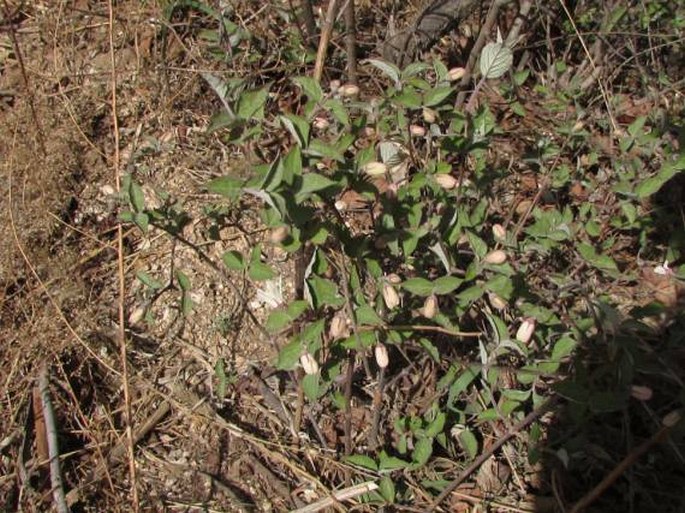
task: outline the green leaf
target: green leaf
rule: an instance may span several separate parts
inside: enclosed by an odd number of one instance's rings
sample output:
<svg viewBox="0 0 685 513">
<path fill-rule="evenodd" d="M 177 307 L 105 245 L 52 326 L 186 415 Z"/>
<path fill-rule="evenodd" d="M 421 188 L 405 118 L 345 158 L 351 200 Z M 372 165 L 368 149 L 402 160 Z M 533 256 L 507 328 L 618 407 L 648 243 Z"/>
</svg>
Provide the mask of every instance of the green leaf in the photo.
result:
<svg viewBox="0 0 685 513">
<path fill-rule="evenodd" d="M 465 451 L 468 455 L 470 459 L 474 459 L 478 454 L 478 442 L 474 434 L 470 430 L 466 429 L 459 434 L 459 440 L 460 444 Z"/>
<path fill-rule="evenodd" d="M 412 460 L 414 463 L 416 468 L 424 466 L 429 460 L 432 454 L 433 450 L 433 438 L 419 438 L 415 443 L 413 452 L 412 453 Z"/>
<path fill-rule="evenodd" d="M 394 484 L 392 480 L 389 476 L 383 476 L 379 483 L 379 491 L 384 500 L 389 503 L 393 503 L 395 498 L 395 488 Z"/>
<path fill-rule="evenodd" d="M 222 256 L 222 260 L 226 266 L 230 269 L 239 271 L 246 270 L 247 264 L 242 254 L 237 251 L 232 250 L 225 252 Z"/>
<path fill-rule="evenodd" d="M 300 189 L 297 193 L 296 199 L 299 202 L 303 201 L 311 196 L 311 194 L 315 193 L 336 185 L 336 182 L 322 175 L 315 173 L 307 173 L 302 178 L 302 183 Z"/>
<path fill-rule="evenodd" d="M 280 121 L 291 134 L 300 147 L 305 148 L 308 146 L 310 129 L 309 123 L 302 117 L 292 114 L 287 114 L 279 117 Z"/>
<path fill-rule="evenodd" d="M 250 278 L 256 281 L 262 281 L 274 278 L 276 274 L 271 267 L 261 261 L 261 245 L 258 244 L 252 251 L 248 273 Z"/>
<path fill-rule="evenodd" d="M 288 326 L 292 320 L 292 317 L 286 312 L 282 310 L 276 310 L 270 313 L 265 324 L 265 328 L 268 332 L 272 333 L 276 333 Z"/>
<path fill-rule="evenodd" d="M 409 463 L 399 458 L 393 456 L 389 456 L 385 451 L 381 451 L 379 455 L 379 460 L 378 471 L 389 471 L 401 469 L 406 468 L 409 464 Z"/>
<path fill-rule="evenodd" d="M 155 279 L 147 273 L 143 271 L 136 272 L 136 276 L 142 283 L 148 287 L 152 288 L 154 290 L 162 289 L 164 285 L 159 281 Z"/>
<path fill-rule="evenodd" d="M 143 191 L 140 185 L 134 181 L 131 181 L 130 186 L 129 195 L 129 199 L 132 206 L 136 212 L 142 212 L 145 208 L 145 200 Z"/>
<path fill-rule="evenodd" d="M 147 232 L 149 225 L 149 215 L 143 212 L 140 212 L 135 214 L 133 219 L 135 224 L 145 233 Z"/>
<path fill-rule="evenodd" d="M 193 306 L 194 308 L 194 303 L 189 293 L 184 292 L 181 299 L 181 310 L 185 318 L 191 313 Z"/>
<path fill-rule="evenodd" d="M 434 88 L 428 91 L 424 95 L 424 100 L 423 102 L 424 106 L 431 107 L 438 106 L 450 96 L 454 90 L 451 86 L 443 86 Z"/>
<path fill-rule="evenodd" d="M 178 281 L 179 285 L 183 291 L 187 291 L 191 289 L 191 284 L 189 279 L 185 273 L 184 273 L 180 270 L 176 270 L 175 274 Z"/>
<path fill-rule="evenodd" d="M 441 411 L 437 415 L 435 419 L 427 426 L 426 431 L 426 436 L 430 437 L 434 437 L 443 432 L 446 421 L 446 414 Z"/>
<path fill-rule="evenodd" d="M 485 79 L 495 79 L 500 77 L 506 73 L 511 67 L 513 62 L 513 54 L 510 48 L 501 43 L 490 42 L 481 51 L 480 68 L 481 73 Z"/>
<path fill-rule="evenodd" d="M 377 59 L 368 59 L 364 62 L 367 62 L 377 68 L 392 80 L 396 84 L 400 84 L 400 72 L 399 68 L 395 65 L 389 62 Z"/>
<path fill-rule="evenodd" d="M 294 182 L 295 177 L 302 176 L 303 169 L 301 148 L 298 146 L 294 146 L 288 153 L 283 161 L 283 181 L 291 186 Z"/>
<path fill-rule="evenodd" d="M 449 294 L 460 286 L 463 281 L 462 279 L 452 276 L 446 276 L 436 279 L 433 283 L 433 289 L 435 294 L 440 295 Z"/>
<path fill-rule="evenodd" d="M 576 341 L 569 337 L 564 337 L 555 342 L 551 357 L 552 361 L 559 361 L 565 357 L 571 354 L 577 345 Z"/>
<path fill-rule="evenodd" d="M 287 344 L 280 350 L 277 358 L 276 367 L 279 370 L 289 371 L 295 369 L 299 362 L 299 359 L 302 353 L 302 344 L 298 338 L 296 338 Z"/>
<path fill-rule="evenodd" d="M 355 312 L 356 317 L 358 324 L 365 325 L 380 326 L 384 324 L 383 320 L 379 317 L 375 310 L 368 305 L 365 304 L 358 307 Z"/>
<path fill-rule="evenodd" d="M 220 195 L 234 199 L 239 196 L 243 185 L 243 180 L 227 176 L 223 176 L 213 180 L 207 184 L 207 188 L 208 192 Z"/>
<path fill-rule="evenodd" d="M 467 237 L 469 241 L 469 244 L 473 250 L 476 256 L 480 259 L 484 258 L 488 251 L 487 244 L 482 239 L 472 232 L 468 230 Z"/>
<path fill-rule="evenodd" d="M 601 270 L 615 272 L 619 270 L 615 262 L 611 257 L 597 253 L 593 246 L 585 243 L 581 243 L 576 247 L 581 255 L 588 263 Z"/>
<path fill-rule="evenodd" d="M 368 456 L 359 454 L 355 454 L 344 457 L 344 461 L 350 464 L 354 465 L 374 471 L 378 471 L 378 466 L 374 460 Z"/>
<path fill-rule="evenodd" d="M 312 275 L 307 281 L 311 294 L 315 309 L 318 309 L 325 305 L 332 306 L 341 306 L 344 304 L 344 300 L 339 294 L 337 286 L 334 282 L 320 277 L 316 275 Z"/>
<path fill-rule="evenodd" d="M 245 91 L 241 93 L 237 103 L 237 113 L 239 117 L 248 120 L 260 120 L 264 119 L 264 109 L 269 93 L 268 86 L 257 90 Z"/>
<path fill-rule="evenodd" d="M 302 387 L 306 397 L 312 402 L 316 401 L 318 399 L 320 387 L 320 376 L 318 372 L 315 374 L 305 375 L 302 380 Z"/>
<path fill-rule="evenodd" d="M 403 288 L 416 295 L 423 296 L 428 296 L 432 294 L 434 289 L 434 286 L 432 282 L 424 278 L 417 277 L 407 280 L 401 284 L 402 288 Z"/>
<path fill-rule="evenodd" d="M 656 176 L 648 178 L 638 185 L 635 191 L 639 198 L 646 198 L 656 193 L 674 176 L 679 172 L 685 170 L 685 155 L 682 155 L 676 162 L 670 161 L 663 164 L 661 169 Z"/>
<path fill-rule="evenodd" d="M 268 280 L 274 278 L 276 274 L 271 267 L 265 264 L 260 261 L 254 261 L 250 263 L 248 274 L 251 279 L 257 281 L 263 281 Z"/>
<path fill-rule="evenodd" d="M 294 83 L 301 87 L 307 96 L 309 100 L 316 102 L 320 102 L 324 95 L 319 82 L 314 79 L 310 77 L 304 76 L 296 77 L 292 79 Z"/>
</svg>

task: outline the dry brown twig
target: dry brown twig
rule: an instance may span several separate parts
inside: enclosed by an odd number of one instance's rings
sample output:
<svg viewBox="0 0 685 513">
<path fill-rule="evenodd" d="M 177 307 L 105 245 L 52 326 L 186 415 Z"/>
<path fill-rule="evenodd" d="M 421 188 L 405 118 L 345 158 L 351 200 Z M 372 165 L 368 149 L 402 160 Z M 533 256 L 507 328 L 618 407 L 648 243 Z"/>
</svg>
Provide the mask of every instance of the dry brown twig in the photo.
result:
<svg viewBox="0 0 685 513">
<path fill-rule="evenodd" d="M 69 513 L 64 491 L 59 458 L 59 452 L 56 423 L 49 391 L 49 377 L 47 364 L 44 363 L 40 370 L 38 380 L 42 405 L 42 415 L 45 427 L 45 433 L 47 441 L 49 459 L 51 488 L 55 505 L 58 513 Z"/>
<path fill-rule="evenodd" d="M 551 410 L 558 400 L 557 396 L 552 396 L 525 417 L 519 422 L 507 430 L 507 432 L 496 441 L 489 449 L 485 451 L 464 470 L 456 479 L 451 482 L 431 504 L 425 511 L 429 513 L 437 509 L 442 502 L 462 483 L 510 439 L 541 416 Z"/>
<path fill-rule="evenodd" d="M 132 505 L 135 512 L 139 511 L 139 500 L 137 488 L 136 470 L 133 433 L 133 422 L 129 384 L 125 324 L 125 296 L 126 290 L 124 264 L 123 231 L 123 226 L 120 221 L 117 226 L 117 251 L 119 296 L 118 301 L 118 334 L 122 369 L 121 376 L 123 388 L 125 415 L 125 426 L 129 463 L 129 469 Z M 121 193 L 120 148 L 117 103 L 117 75 L 114 44 L 114 23 L 113 0 L 108 0 L 108 32 L 111 78 L 111 111 L 113 123 L 114 151 L 113 170 L 117 193 Z"/>
<path fill-rule="evenodd" d="M 322 29 L 314 68 L 313 77 L 319 83 L 322 77 L 324 61 L 328 48 L 332 32 L 336 14 L 337 0 L 329 0 L 329 4 L 323 29 Z"/>
</svg>

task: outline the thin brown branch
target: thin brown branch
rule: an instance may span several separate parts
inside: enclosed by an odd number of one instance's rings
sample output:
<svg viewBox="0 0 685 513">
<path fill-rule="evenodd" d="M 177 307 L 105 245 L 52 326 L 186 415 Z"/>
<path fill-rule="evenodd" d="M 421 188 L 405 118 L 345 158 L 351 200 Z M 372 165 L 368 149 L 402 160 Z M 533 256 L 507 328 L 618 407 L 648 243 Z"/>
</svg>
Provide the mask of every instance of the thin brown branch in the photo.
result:
<svg viewBox="0 0 685 513">
<path fill-rule="evenodd" d="M 43 363 L 39 373 L 38 382 L 42 405 L 42 414 L 45 425 L 45 434 L 47 439 L 50 473 L 51 489 L 56 509 L 60 513 L 68 513 L 69 509 L 66 501 L 61 472 L 57 431 L 53 409 L 49 391 L 49 380 L 47 364 Z"/>
<path fill-rule="evenodd" d="M 518 423 L 508 429 L 506 433 L 495 442 L 489 449 L 485 451 L 454 480 L 441 493 L 426 510 L 427 513 L 434 511 L 451 493 L 483 464 L 487 460 L 509 440 L 522 430 L 548 411 L 555 405 L 558 400 L 557 396 L 552 396 L 525 417 Z"/>
<path fill-rule="evenodd" d="M 315 65 L 313 74 L 313 78 L 318 82 L 322 79 L 323 67 L 331 36 L 335 19 L 337 3 L 337 0 L 329 0 L 329 4 L 325 21 L 321 34 L 318 47 Z"/>
<path fill-rule="evenodd" d="M 673 426 L 671 425 L 665 425 L 650 438 L 634 449 L 599 483 L 575 504 L 569 513 L 579 513 L 585 509 L 596 500 L 631 466 L 640 458 L 644 455 L 655 445 L 665 440 Z"/>
<path fill-rule="evenodd" d="M 345 36 L 347 59 L 347 77 L 349 82 L 356 85 L 358 83 L 357 60 L 356 28 L 355 13 L 355 5 L 354 0 L 347 0 L 344 12 L 345 18 L 346 36 Z"/>
<path fill-rule="evenodd" d="M 139 511 L 139 501 L 137 485 L 133 433 L 133 423 L 128 374 L 128 364 L 125 328 L 125 296 L 126 290 L 124 264 L 123 227 L 120 221 L 117 226 L 117 252 L 119 297 L 118 298 L 118 337 L 122 370 L 121 375 L 123 388 L 125 415 L 125 427 L 129 464 L 129 470 L 132 505 L 135 512 Z M 109 20 L 108 31 L 111 74 L 111 112 L 113 121 L 114 151 L 113 170 L 117 193 L 121 192 L 120 149 L 117 103 L 117 75 L 114 45 L 114 23 L 113 0 L 108 0 L 108 16 Z"/>
</svg>

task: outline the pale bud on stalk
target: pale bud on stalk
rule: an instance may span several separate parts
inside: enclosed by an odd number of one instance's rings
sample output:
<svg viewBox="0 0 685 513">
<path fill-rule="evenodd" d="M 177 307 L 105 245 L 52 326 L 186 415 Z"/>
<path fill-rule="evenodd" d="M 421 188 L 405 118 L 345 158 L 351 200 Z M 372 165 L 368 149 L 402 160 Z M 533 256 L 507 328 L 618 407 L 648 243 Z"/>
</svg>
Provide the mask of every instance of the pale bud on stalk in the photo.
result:
<svg viewBox="0 0 685 513">
<path fill-rule="evenodd" d="M 375 346 L 374 353 L 377 365 L 380 369 L 384 369 L 388 366 L 389 362 L 389 358 L 387 349 L 385 345 L 380 343 Z"/>
<path fill-rule="evenodd" d="M 506 239 L 506 231 L 504 227 L 500 224 L 495 224 L 492 228 L 492 232 L 495 239 L 499 241 L 502 241 Z"/>
<path fill-rule="evenodd" d="M 385 278 L 388 282 L 394 285 L 399 285 L 402 281 L 401 277 L 398 274 L 394 273 L 390 273 L 392 274 L 388 274 Z"/>
<path fill-rule="evenodd" d="M 466 72 L 465 68 L 461 67 L 456 67 L 449 70 L 447 75 L 449 80 L 451 81 L 455 81 L 459 80 L 464 76 Z"/>
<path fill-rule="evenodd" d="M 533 317 L 529 317 L 524 319 L 517 331 L 516 336 L 516 340 L 524 344 L 528 344 L 532 338 L 536 327 L 536 321 Z"/>
<path fill-rule="evenodd" d="M 424 304 L 421 310 L 421 314 L 428 319 L 432 319 L 438 312 L 438 298 L 434 294 L 429 296 L 425 299 Z"/>
<path fill-rule="evenodd" d="M 331 321 L 329 332 L 330 337 L 334 340 L 345 337 L 348 331 L 346 319 L 342 312 L 338 312 Z"/>
<path fill-rule="evenodd" d="M 391 310 L 399 306 L 400 302 L 400 298 L 398 293 L 392 285 L 388 283 L 384 283 L 383 286 L 382 293 L 384 301 L 387 307 Z"/>
<path fill-rule="evenodd" d="M 452 176 L 448 174 L 438 174 L 434 176 L 436 181 L 440 187 L 446 190 L 450 190 L 455 188 L 458 183 L 457 179 Z"/>
<path fill-rule="evenodd" d="M 487 254 L 484 259 L 484 263 L 491 264 L 497 265 L 502 264 L 507 261 L 507 255 L 504 251 L 500 250 L 494 250 Z"/>
<path fill-rule="evenodd" d="M 329 86 L 332 93 L 336 93 L 339 89 L 341 86 L 341 81 L 336 79 L 330 82 L 330 86 Z"/>
<path fill-rule="evenodd" d="M 662 425 L 666 427 L 672 427 L 676 425 L 681 419 L 681 415 L 678 410 L 674 410 L 665 416 L 662 420 Z"/>
<path fill-rule="evenodd" d="M 437 118 L 437 113 L 435 110 L 425 107 L 424 107 L 422 111 L 422 114 L 424 121 L 431 124 L 436 122 Z"/>
<path fill-rule="evenodd" d="M 425 128 L 419 125 L 410 125 L 409 131 L 410 130 L 410 135 L 417 137 L 421 137 L 425 136 L 426 132 Z"/>
<path fill-rule="evenodd" d="M 651 388 L 645 386 L 633 385 L 631 388 L 631 396 L 636 399 L 644 402 L 648 401 L 652 398 L 653 392 Z"/>
<path fill-rule="evenodd" d="M 315 358 L 308 352 L 303 354 L 300 358 L 300 362 L 304 370 L 307 375 L 312 375 L 317 373 L 319 369 L 319 366 Z"/>
<path fill-rule="evenodd" d="M 363 168 L 364 173 L 372 177 L 381 176 L 385 175 L 387 171 L 387 165 L 381 162 L 374 161 L 366 164 Z"/>
<path fill-rule="evenodd" d="M 503 310 L 508 306 L 507 302 L 496 294 L 490 292 L 489 297 L 490 303 L 495 309 L 499 310 Z"/>
<path fill-rule="evenodd" d="M 282 225 L 272 229 L 270 236 L 271 243 L 277 244 L 281 243 L 287 238 L 289 234 L 289 230 L 287 226 Z"/>
<path fill-rule="evenodd" d="M 144 305 L 140 305 L 133 310 L 130 314 L 128 320 L 129 325 L 137 325 L 144 317 L 146 312 L 146 308 Z"/>
<path fill-rule="evenodd" d="M 320 130 L 324 130 L 328 128 L 330 125 L 329 121 L 326 118 L 322 117 L 318 117 L 314 119 L 313 123 L 314 127 Z"/>
<path fill-rule="evenodd" d="M 339 91 L 342 96 L 347 97 L 353 97 L 358 95 L 360 91 L 359 87 L 356 85 L 348 83 L 349 84 L 344 84 L 339 87 Z"/>
</svg>

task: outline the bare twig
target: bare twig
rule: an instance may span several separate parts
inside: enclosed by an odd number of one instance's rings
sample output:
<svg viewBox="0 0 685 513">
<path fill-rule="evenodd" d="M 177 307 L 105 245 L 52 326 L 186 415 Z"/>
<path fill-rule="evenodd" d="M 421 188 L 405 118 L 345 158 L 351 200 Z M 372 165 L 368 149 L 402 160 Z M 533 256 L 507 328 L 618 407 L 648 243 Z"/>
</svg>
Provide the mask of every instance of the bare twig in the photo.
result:
<svg viewBox="0 0 685 513">
<path fill-rule="evenodd" d="M 118 335 L 122 370 L 121 375 L 123 388 L 125 415 L 125 429 L 128 448 L 129 469 L 132 505 L 135 512 L 139 511 L 139 502 L 137 486 L 133 434 L 132 424 L 133 424 L 130 392 L 129 388 L 127 354 L 125 327 L 125 292 L 126 294 L 124 263 L 123 228 L 121 221 L 117 226 L 118 286 L 119 290 L 118 305 Z M 111 73 L 111 111 L 113 123 L 114 151 L 114 157 L 113 170 L 117 194 L 121 191 L 120 163 L 118 114 L 117 109 L 117 75 L 114 45 L 114 23 L 113 0 L 108 0 L 108 13 L 109 23 L 108 30 Z"/>
<path fill-rule="evenodd" d="M 673 426 L 671 425 L 665 425 L 650 438 L 634 449 L 599 483 L 575 504 L 569 513 L 579 513 L 586 508 L 597 499 L 631 466 L 641 457 L 649 451 L 651 447 L 665 440 Z"/>
<path fill-rule="evenodd" d="M 352 499 L 360 495 L 366 494 L 378 489 L 378 485 L 372 481 L 367 482 L 352 486 L 345 489 L 334 492 L 331 497 L 324 498 L 314 503 L 293 511 L 292 513 L 315 513 L 335 505 L 339 502 Z"/>
<path fill-rule="evenodd" d="M 356 37 L 355 6 L 354 0 L 347 0 L 344 12 L 345 16 L 346 38 L 345 36 L 347 59 L 347 77 L 349 82 L 356 85 L 358 81 L 357 66 Z"/>
<path fill-rule="evenodd" d="M 49 380 L 47 364 L 43 364 L 40 370 L 38 380 L 38 384 L 40 391 L 42 406 L 42 413 L 45 426 L 45 432 L 47 440 L 50 468 L 51 491 L 56 508 L 59 513 L 69 513 L 63 486 L 59 457 L 59 451 L 56 425 L 49 390 Z"/>
<path fill-rule="evenodd" d="M 434 511 L 450 494 L 474 472 L 500 448 L 520 431 L 526 427 L 552 408 L 557 402 L 557 396 L 552 396 L 525 417 L 518 423 L 508 429 L 506 433 L 495 442 L 489 449 L 485 451 L 454 480 L 451 482 L 426 510 L 427 513 Z"/>
<path fill-rule="evenodd" d="M 329 0 L 329 4 L 325 21 L 321 34 L 318 47 L 313 77 L 318 82 L 320 82 L 322 75 L 324 62 L 331 36 L 335 20 L 337 0 Z"/>
</svg>

